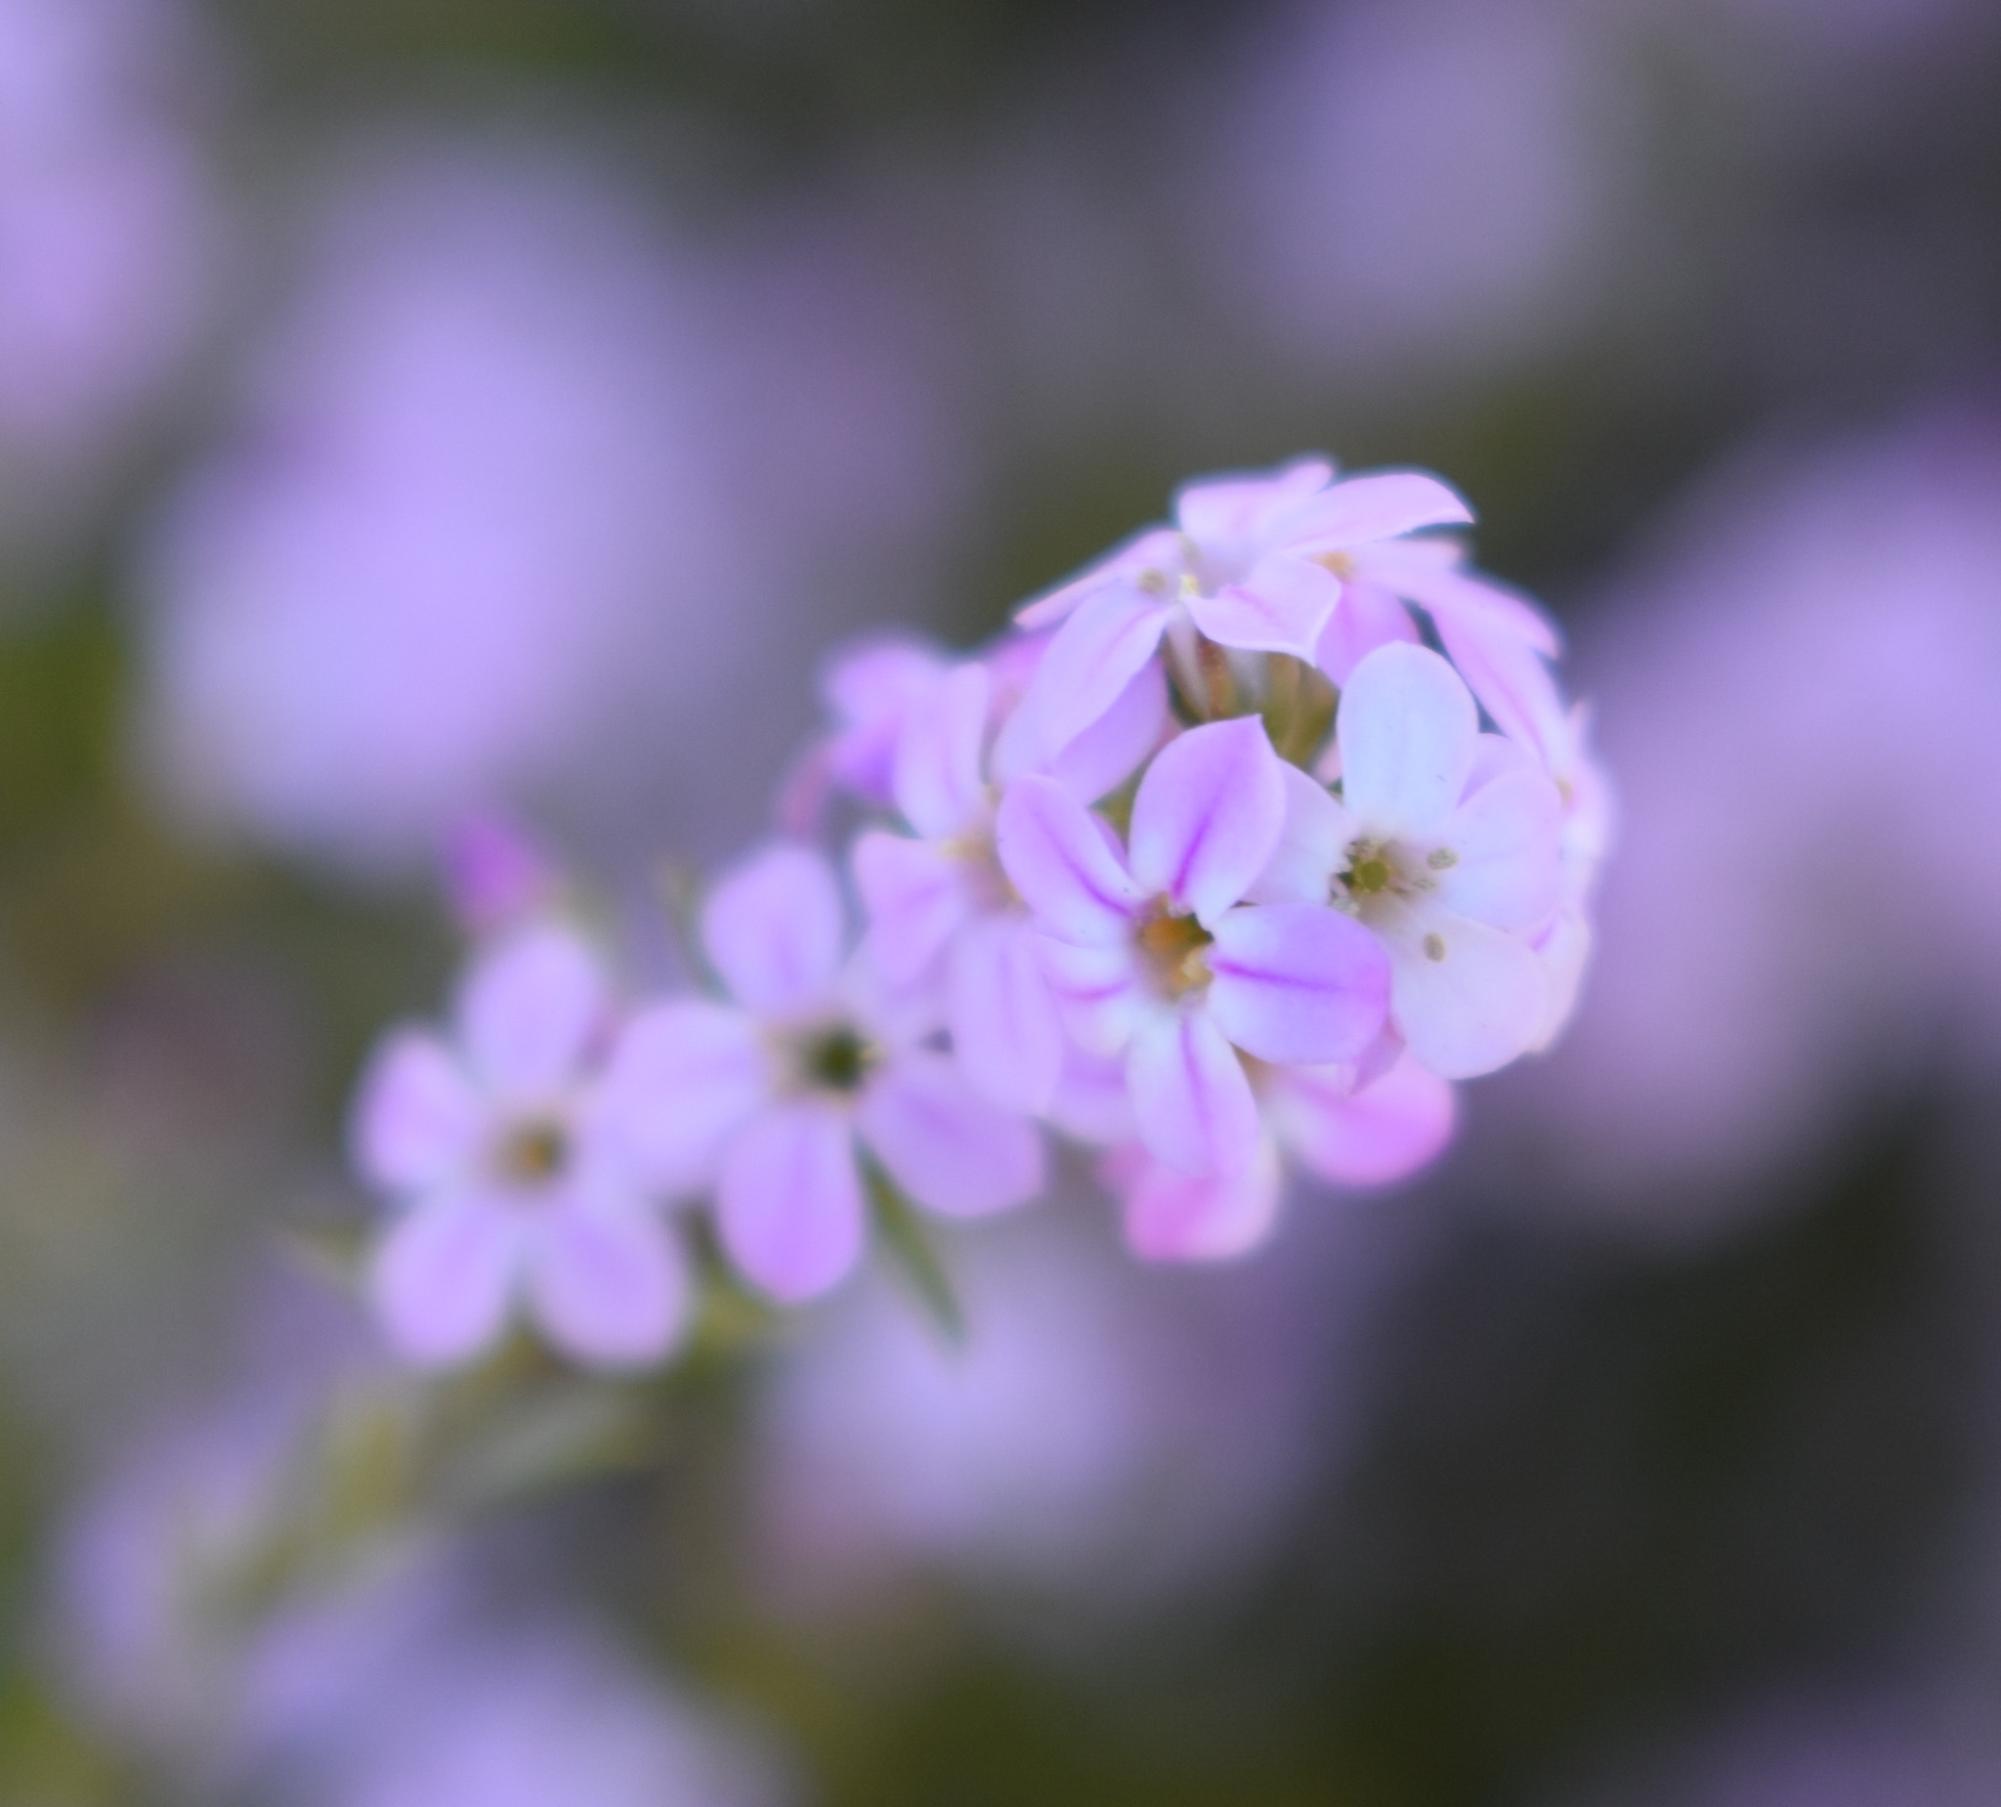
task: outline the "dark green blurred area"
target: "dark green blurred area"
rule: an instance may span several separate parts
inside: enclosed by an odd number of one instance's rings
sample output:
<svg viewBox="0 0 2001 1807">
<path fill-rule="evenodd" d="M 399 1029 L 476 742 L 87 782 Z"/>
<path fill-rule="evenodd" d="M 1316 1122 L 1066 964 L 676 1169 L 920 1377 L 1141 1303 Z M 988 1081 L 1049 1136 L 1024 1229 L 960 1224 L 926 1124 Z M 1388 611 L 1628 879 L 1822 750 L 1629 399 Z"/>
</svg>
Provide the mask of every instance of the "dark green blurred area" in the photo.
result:
<svg viewBox="0 0 2001 1807">
<path fill-rule="evenodd" d="M 1235 1587 L 1100 1622 L 1057 1601 L 992 1601 L 963 1576 L 929 1573 L 834 1623 L 792 1624 L 761 1600 L 732 1541 L 746 1485 L 731 1443 L 754 1353 L 638 1401 L 659 1442 L 640 1468 L 497 1509 L 505 1526 L 576 1548 L 579 1589 L 686 1676 L 774 1728 L 829 1806 L 1492 1807 L 1547 1801 L 1627 1748 L 1690 1731 L 1772 1687 L 1903 1671 L 1949 1626 L 1994 1478 L 1993 1104 L 1945 1044 L 1905 1088 L 1852 1101 L 1834 1138 L 1774 1178 L 1743 1229 L 1685 1248 L 1538 1212 L 1533 1138 L 1425 1189 L 1409 1203 L 1430 1233 L 1396 1290 L 1340 1460 L 1310 1451 L 1282 1532 Z M 1362 383 L 1294 367 L 1193 277 L 1152 163 L 1208 59 L 1224 66 L 1260 28 L 1264 7 L 579 0 L 220 0 L 229 179 L 280 227 L 290 178 L 326 143 L 374 117 L 544 117 L 602 135 L 657 176 L 663 209 L 697 220 L 878 180 L 915 261 L 977 335 L 990 272 L 969 211 L 999 118 L 1060 117 L 1093 192 L 1127 215 L 1156 347 L 1180 353 L 1062 434 L 1004 360 L 981 372 L 971 419 L 996 473 L 951 592 L 920 600 L 930 626 L 962 638 L 1143 519 L 1183 477 L 1327 446 L 1349 464 L 1422 463 L 1480 499 L 1482 559 L 1585 628 L 1602 575 L 1634 557 L 1671 498 L 1762 429 L 1836 435 L 1936 402 L 1991 401 L 2001 271 L 2001 33 L 1982 27 L 1845 127 L 1762 112 L 1759 72 L 1703 62 L 1667 1 L 1631 7 L 1650 201 L 1576 331 L 1441 386 Z M 257 1256 L 292 1230 L 352 1234 L 364 1204 L 341 1170 L 341 1113 L 357 1065 L 383 1025 L 428 1008 L 450 978 L 454 941 L 424 883 L 368 887 L 194 833 L 161 812 L 132 751 L 139 659 L 123 577 L 156 480 L 208 442 L 226 348 L 148 439 L 73 558 L 8 580 L 0 634 L 0 1757 L 0 1807 L 195 1802 L 79 1712 L 51 1677 L 41 1639 L 51 1554 L 90 1475 L 163 1404 L 229 1380 L 227 1322 Z M 1013 1635 L 1014 1614 L 1050 1619 L 1047 1639 Z"/>
</svg>

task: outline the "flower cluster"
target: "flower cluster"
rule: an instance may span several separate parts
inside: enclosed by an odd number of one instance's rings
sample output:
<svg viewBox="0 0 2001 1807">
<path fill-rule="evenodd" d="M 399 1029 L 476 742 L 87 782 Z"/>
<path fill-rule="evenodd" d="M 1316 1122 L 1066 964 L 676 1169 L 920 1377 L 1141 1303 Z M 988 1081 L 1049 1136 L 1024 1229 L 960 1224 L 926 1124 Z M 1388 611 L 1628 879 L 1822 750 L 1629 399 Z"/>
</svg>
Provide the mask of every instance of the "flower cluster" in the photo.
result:
<svg viewBox="0 0 2001 1807">
<path fill-rule="evenodd" d="M 355 1123 L 359 1167 L 397 1206 L 372 1268 L 373 1295 L 395 1344 L 413 1360 L 449 1363 L 488 1347 L 518 1310 L 571 1358 L 616 1366 L 657 1360 L 682 1332 L 696 1283 L 669 1208 L 706 1209 L 721 1256 L 748 1286 L 782 1304 L 824 1295 L 857 1267 L 879 1212 L 972 1218 L 1023 1206 L 1043 1191 L 1051 1136 L 1089 1148 L 1135 1252 L 1152 1259 L 1211 1259 L 1244 1252 L 1271 1230 L 1289 1164 L 1331 1183 L 1380 1183 L 1421 1167 L 1450 1139 L 1455 1085 L 1549 1044 L 1570 1012 L 1588 949 L 1590 893 L 1609 830 L 1606 793 L 1548 668 L 1556 636 L 1534 606 L 1470 569 L 1454 529 L 1472 518 L 1452 489 L 1418 472 L 1344 477 L 1307 459 L 1270 473 L 1189 484 L 1174 516 L 1018 613 L 1015 631 L 969 659 L 913 643 L 869 646 L 835 663 L 826 688 L 833 721 L 784 790 L 780 833 L 719 876 L 702 900 L 689 954 L 701 981 L 658 996 L 619 991 L 604 952 L 545 908 L 487 937 L 462 985 L 451 1035 L 408 1029 L 389 1038 L 364 1080 Z M 824 850 L 836 820 L 855 829 L 840 861 Z"/>
</svg>

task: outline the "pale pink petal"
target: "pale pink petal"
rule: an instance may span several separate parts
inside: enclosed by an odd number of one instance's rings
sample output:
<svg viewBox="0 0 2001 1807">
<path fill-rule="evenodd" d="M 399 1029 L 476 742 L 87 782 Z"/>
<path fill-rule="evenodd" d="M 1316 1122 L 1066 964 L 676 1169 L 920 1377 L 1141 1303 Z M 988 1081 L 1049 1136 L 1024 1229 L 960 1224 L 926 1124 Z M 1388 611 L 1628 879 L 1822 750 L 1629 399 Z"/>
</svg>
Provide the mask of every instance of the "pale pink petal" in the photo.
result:
<svg viewBox="0 0 2001 1807">
<path fill-rule="evenodd" d="M 1111 584 L 1130 582 L 1152 568 L 1178 576 L 1181 566 L 1180 536 L 1172 529 L 1158 527 L 1147 529 L 1104 558 L 1015 611 L 1015 622 L 1023 629 L 1032 631 L 1056 625 Z"/>
<path fill-rule="evenodd" d="M 1127 1056 L 1127 1075 L 1135 1119 L 1141 1139 L 1156 1157 L 1185 1174 L 1237 1173 L 1255 1158 L 1260 1138 L 1257 1105 L 1238 1056 L 1205 1010 L 1195 1008 L 1153 1013 L 1140 1022 Z"/>
<path fill-rule="evenodd" d="M 843 951 L 844 915 L 835 875 L 822 855 L 797 844 L 773 843 L 734 866 L 711 890 L 702 909 L 702 941 L 719 975 L 736 999 L 757 1013 L 783 1015 L 810 1008 L 821 1000 L 838 973 Z"/>
<path fill-rule="evenodd" d="M 985 814 L 987 800 L 983 775 L 983 756 L 992 685 L 986 668 L 975 663 L 957 667 L 909 713 L 899 740 L 894 767 L 894 793 L 898 809 L 922 836 L 942 839 L 961 833 Z"/>
<path fill-rule="evenodd" d="M 1483 621 L 1469 622 L 1457 616 L 1437 619 L 1441 641 L 1476 697 L 1501 731 L 1549 763 L 1568 736 L 1568 717 L 1552 676 L 1536 648 L 1511 630 L 1497 631 Z"/>
<path fill-rule="evenodd" d="M 1026 917 L 1000 914 L 969 925 L 953 947 L 948 978 L 948 1016 L 955 1056 L 978 1091 L 998 1104 L 1025 1113 L 1039 1113 L 1049 1104 L 1064 1057 L 1064 1035 L 1057 1004 L 1042 964 L 1038 935 Z"/>
<path fill-rule="evenodd" d="M 1358 662 L 1378 647 L 1395 643 L 1420 644 L 1421 636 L 1409 609 L 1388 590 L 1374 583 L 1351 580 L 1342 586 L 1341 600 L 1321 634 L 1314 653 L 1314 663 L 1338 686 L 1346 686 Z"/>
<path fill-rule="evenodd" d="M 657 1362 L 670 1351 L 685 1326 L 691 1289 L 686 1265 L 665 1222 L 640 1208 L 597 1207 L 581 1203 L 550 1211 L 536 1224 L 526 1263 L 525 1285 L 530 1309 L 549 1344 L 579 1362 L 603 1367 L 629 1367 Z"/>
<path fill-rule="evenodd" d="M 519 1266 L 521 1215 L 507 1204 L 474 1196 L 444 1194 L 415 1206 L 389 1227 L 374 1254 L 368 1280 L 370 1297 L 391 1345 L 403 1359 L 423 1366 L 445 1366 L 468 1360 L 496 1343 L 505 1327 Z"/>
<path fill-rule="evenodd" d="M 1400 536 L 1422 528 L 1472 523 L 1473 512 L 1457 493 L 1433 475 L 1414 471 L 1371 473 L 1341 480 L 1297 509 L 1285 522 L 1286 543 L 1293 548 L 1320 551 L 1342 550 Z"/>
<path fill-rule="evenodd" d="M 1249 1165 L 1234 1173 L 1195 1176 L 1177 1171 L 1139 1152 L 1116 1169 L 1111 1181 L 1120 1198 L 1126 1242 L 1136 1256 L 1151 1261 L 1219 1261 L 1241 1256 L 1267 1240 L 1276 1222 L 1282 1191 L 1281 1173 L 1275 1153 L 1266 1139 Z"/>
<path fill-rule="evenodd" d="M 1142 895 L 1121 862 L 1100 821 L 1067 790 L 1050 778 L 1032 774 L 1010 786 L 996 817 L 996 851 L 1010 882 L 1047 933 L 1078 944 L 1106 944 L 1124 940 Z"/>
<path fill-rule="evenodd" d="M 1322 457 L 1298 459 L 1267 474 L 1202 479 L 1184 485 L 1175 498 L 1175 520 L 1181 531 L 1208 549 L 1249 544 L 1307 498 L 1324 489 L 1334 476 L 1334 466 Z"/>
<path fill-rule="evenodd" d="M 983 1216 L 1019 1206 L 1039 1194 L 1044 1182 L 1044 1153 L 1040 1132 L 1027 1117 L 994 1104 L 973 1090 L 965 1074 L 945 1055 L 914 1050 L 899 1057 L 872 1081 L 858 1111 L 857 1127 L 865 1145 L 901 1191 L 932 1212 L 953 1217 Z"/>
<path fill-rule="evenodd" d="M 1207 1003 L 1211 1018 L 1232 1043 L 1262 1060 L 1274 1063 L 1320 1063 L 1353 1060 L 1380 1034 L 1387 1019 L 1390 987 L 1389 958 L 1380 940 L 1357 921 L 1325 905 L 1277 904 L 1233 909 L 1217 922 L 1207 958 L 1212 976 Z"/>
<path fill-rule="evenodd" d="M 1287 653 L 1311 661 L 1322 633 L 1342 597 L 1342 582 L 1323 566 L 1303 559 L 1279 555 L 1261 559 L 1242 581 L 1223 586 L 1213 594 L 1190 597 L 1189 614 L 1205 638 L 1233 649 Z"/>
<path fill-rule="evenodd" d="M 1541 1051 L 1552 1045 L 1566 1027 L 1574 1011 L 1592 951 L 1593 929 L 1582 908 L 1566 908 L 1535 944 L 1548 978 L 1549 992 L 1544 1020 L 1529 1045 L 1531 1051 Z"/>
<path fill-rule="evenodd" d="M 1345 807 L 1365 831 L 1427 838 L 1441 826 L 1463 794 L 1478 735 L 1477 713 L 1468 688 L 1442 657 L 1425 648 L 1392 644 L 1370 654 L 1359 664 L 1341 698 L 1337 724 Z"/>
<path fill-rule="evenodd" d="M 576 933 L 552 923 L 516 931 L 478 959 L 462 984 L 456 1006 L 460 1036 L 472 1069 L 485 1086 L 508 1097 L 535 1097 L 559 1090 L 575 1077 L 592 1039 L 604 1023 L 611 1002 L 603 966 L 595 951 Z"/>
<path fill-rule="evenodd" d="M 391 1192 L 407 1193 L 435 1188 L 466 1169 L 477 1155 L 487 1120 L 482 1102 L 455 1056 L 433 1034 L 407 1029 L 389 1036 L 372 1057 L 359 1086 L 349 1131 L 354 1166 L 370 1185 Z"/>
<path fill-rule="evenodd" d="M 1470 629 L 1508 635 L 1551 657 L 1560 650 L 1560 637 L 1550 619 L 1532 602 L 1502 584 L 1464 569 L 1464 549 L 1449 541 L 1391 540 L 1361 549 L 1354 555 L 1355 573 L 1428 610 L 1442 630 L 1449 619 Z"/>
<path fill-rule="evenodd" d="M 828 773 L 844 788 L 872 803 L 889 804 L 895 751 L 908 710 L 930 693 L 948 668 L 941 652 L 927 641 L 896 639 L 867 641 L 836 655 L 823 670 L 820 689 L 829 709 L 841 725 L 826 743 L 823 756 Z"/>
<path fill-rule="evenodd" d="M 1287 762 L 1281 772 L 1286 798 L 1286 814 L 1279 840 L 1248 895 L 1258 902 L 1327 903 L 1332 895 L 1334 877 L 1347 866 L 1347 849 L 1358 833 L 1353 821 L 1340 802 L 1314 777 Z"/>
<path fill-rule="evenodd" d="M 855 884 L 869 925 L 871 956 L 888 979 L 898 984 L 916 979 L 933 963 L 972 909 L 966 863 L 938 844 L 880 830 L 868 830 L 857 839 L 851 857 Z"/>
<path fill-rule="evenodd" d="M 768 1112 L 740 1133 L 728 1151 L 718 1189 L 716 1209 L 719 1234 L 732 1263 L 752 1283 L 779 1301 L 798 1302 L 827 1292 L 848 1275 L 860 1257 L 866 1233 L 866 1212 L 852 1131 L 846 1117 L 832 1106 L 809 1099 Z"/>
<path fill-rule="evenodd" d="M 697 1189 L 712 1181 L 727 1141 L 758 1109 L 773 1085 L 772 1061 L 754 1020 L 741 1010 L 699 999 L 677 999 L 651 1006 L 633 1017 L 615 1043 L 597 1097 L 599 1124 L 638 1180 L 667 1194 Z"/>
<path fill-rule="evenodd" d="M 1123 1061 L 1091 1054 L 1073 1046 L 1067 1051 L 1059 1081 L 1046 1113 L 1047 1122 L 1066 1135 L 1103 1148 L 1132 1142 L 1136 1136 Z"/>
<path fill-rule="evenodd" d="M 1032 714 L 1041 741 L 1040 756 L 1050 759 L 1109 711 L 1139 672 L 1154 658 L 1174 607 L 1147 591 L 1120 582 L 1092 597 L 1064 622 L 1044 654 L 1021 706 Z"/>
<path fill-rule="evenodd" d="M 1279 762 L 1260 719 L 1245 717 L 1197 727 L 1178 737 L 1157 755 L 1141 782 L 1133 809 L 1129 856 L 1133 875 L 1146 892 L 1164 895 L 1208 926 L 1243 895 L 1264 869 L 1278 843 L 1285 823 L 1286 793 Z"/>
<path fill-rule="evenodd" d="M 1158 662 L 1150 662 L 1134 677 L 1104 716 L 1069 742 L 1046 767 L 1047 773 L 1084 802 L 1094 802 L 1121 786 L 1163 742 L 1172 725 L 1165 671 Z"/>
<path fill-rule="evenodd" d="M 1130 944 L 1082 947 L 1042 937 L 1037 949 L 1067 1032 L 1080 1047 L 1099 1056 L 1117 1055 L 1127 1044 L 1149 1000 Z"/>
<path fill-rule="evenodd" d="M 1283 1145 L 1304 1166 L 1329 1183 L 1359 1186 L 1386 1184 L 1403 1178 L 1431 1163 L 1450 1142 L 1457 1117 L 1453 1086 L 1406 1057 L 1371 1084 L 1350 1091 L 1351 1068 L 1293 1068 L 1275 1077 L 1266 1106 Z"/>
<path fill-rule="evenodd" d="M 1538 956 L 1525 942 L 1499 929 L 1441 912 L 1427 913 L 1393 949 L 1392 1012 L 1412 1056 L 1442 1079 L 1465 1079 L 1494 1071 L 1523 1053 L 1542 1031 L 1548 1018 L 1550 981 Z"/>
<path fill-rule="evenodd" d="M 1560 904 L 1562 884 L 1561 838 L 1563 818 L 1562 801 L 1553 781 L 1536 770 L 1515 770 L 1475 789 L 1448 820 L 1442 837 L 1455 862 L 1437 874 L 1438 897 L 1449 911 L 1505 929 L 1530 930 L 1547 922 Z"/>
</svg>

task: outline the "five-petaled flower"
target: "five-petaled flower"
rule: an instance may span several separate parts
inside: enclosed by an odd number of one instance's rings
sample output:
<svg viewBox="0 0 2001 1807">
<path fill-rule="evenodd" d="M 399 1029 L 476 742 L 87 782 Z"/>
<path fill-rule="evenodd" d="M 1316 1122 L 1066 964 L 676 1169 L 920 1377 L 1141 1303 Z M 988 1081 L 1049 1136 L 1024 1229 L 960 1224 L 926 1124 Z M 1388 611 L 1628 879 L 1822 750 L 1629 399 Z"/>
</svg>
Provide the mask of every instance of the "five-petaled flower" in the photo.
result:
<svg viewBox="0 0 2001 1807">
<path fill-rule="evenodd" d="M 918 1204 L 946 1216 L 977 1217 L 1024 1203 L 1041 1190 L 1042 1142 L 1032 1122 L 981 1097 L 949 1057 L 924 1044 L 929 1020 L 865 961 L 847 958 L 847 924 L 835 872 L 823 857 L 801 846 L 779 842 L 751 856 L 714 886 L 701 913 L 703 946 L 731 999 L 669 998 L 641 1010 L 625 1028 L 611 1057 L 605 1088 L 611 1127 L 633 1159 L 663 1189 L 688 1192 L 714 1185 L 717 1223 L 724 1247 L 741 1274 L 777 1300 L 801 1301 L 837 1286 L 859 1260 L 868 1226 L 864 1154 Z"/>
<path fill-rule="evenodd" d="M 1053 780 L 1032 775 L 1011 786 L 999 812 L 997 838 L 1002 865 L 1046 936 L 1045 958 L 1074 1035 L 1094 1052 L 1122 1054 L 1139 1138 L 1162 1162 L 1192 1174 L 1237 1171 L 1251 1162 L 1260 1142 L 1257 1104 L 1239 1053 L 1276 1064 L 1321 1064 L 1354 1058 L 1381 1032 L 1388 1002 L 1388 962 L 1375 939 L 1324 899 L 1250 906 L 1242 901 L 1273 854 L 1286 818 L 1284 770 L 1255 717 L 1193 728 L 1154 759 L 1135 797 L 1129 845 L 1123 856 L 1098 820 Z"/>
<path fill-rule="evenodd" d="M 539 925 L 518 932 L 476 960 L 460 988 L 453 1038 L 416 1028 L 395 1032 L 379 1048 L 361 1085 L 353 1127 L 354 1157 L 363 1176 L 396 1201 L 398 1214 L 375 1253 L 369 1286 L 388 1335 L 402 1355 L 420 1364 L 443 1365 L 468 1359 L 494 1344 L 518 1303 L 553 1345 L 584 1364 L 620 1366 L 654 1361 L 673 1346 L 685 1316 L 688 1277 L 670 1231 L 607 1132 L 595 1060 L 611 1001 L 599 957 L 577 936 L 559 927 Z"/>
<path fill-rule="evenodd" d="M 1547 1019 L 1549 978 L 1531 940 L 1557 912 L 1561 896 L 1562 801 L 1555 783 L 1524 751 L 1501 736 L 1481 733 L 1473 697 L 1446 660 L 1426 649 L 1399 644 L 1376 650 L 1357 667 L 1342 698 L 1337 728 L 1341 798 L 1298 769 L 1286 768 L 1287 825 L 1256 892 L 1266 900 L 1330 901 L 1379 936 L 1392 961 L 1391 1018 L 1415 1059 L 1444 1079 L 1469 1078 L 1503 1066 L 1533 1044 Z"/>
</svg>

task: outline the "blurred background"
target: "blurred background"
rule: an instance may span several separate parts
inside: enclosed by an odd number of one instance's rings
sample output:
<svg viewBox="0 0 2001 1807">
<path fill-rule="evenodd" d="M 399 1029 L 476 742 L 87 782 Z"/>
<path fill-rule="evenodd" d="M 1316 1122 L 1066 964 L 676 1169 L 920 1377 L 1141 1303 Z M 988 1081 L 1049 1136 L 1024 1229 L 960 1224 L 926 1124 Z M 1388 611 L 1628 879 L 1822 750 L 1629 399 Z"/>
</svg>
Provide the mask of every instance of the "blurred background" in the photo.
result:
<svg viewBox="0 0 2001 1807">
<path fill-rule="evenodd" d="M 0 1802 L 6 1807 L 898 1807 L 1144 1802 L 1151 1807 L 1992 1807 L 2001 1773 L 2001 13 L 1985 0 L 1025 0 L 0 0 Z M 1224 1271 L 1136 1271 L 1087 1195 L 954 1240 L 972 1333 L 955 1351 L 887 1280 L 635 1388 L 583 1387 L 531 1362 L 431 1390 L 397 1377 L 301 1246 L 368 1221 L 339 1156 L 344 1095 L 377 1027 L 439 998 L 456 955 L 437 875 L 468 821 L 518 818 L 639 922 L 655 862 L 713 859 L 759 831 L 837 640 L 878 621 L 963 639 L 1164 506 L 1181 477 L 1312 450 L 1444 471 L 1481 509 L 1480 556 L 1561 616 L 1624 814 L 1584 1010 L 1551 1056 L 1469 1090 L 1460 1145 L 1415 1188 L 1297 1199 L 1277 1246 Z"/>
</svg>

